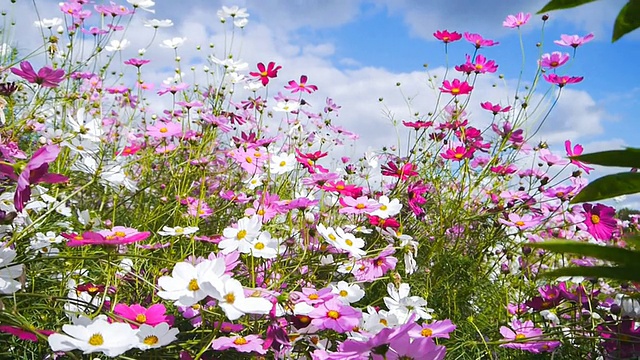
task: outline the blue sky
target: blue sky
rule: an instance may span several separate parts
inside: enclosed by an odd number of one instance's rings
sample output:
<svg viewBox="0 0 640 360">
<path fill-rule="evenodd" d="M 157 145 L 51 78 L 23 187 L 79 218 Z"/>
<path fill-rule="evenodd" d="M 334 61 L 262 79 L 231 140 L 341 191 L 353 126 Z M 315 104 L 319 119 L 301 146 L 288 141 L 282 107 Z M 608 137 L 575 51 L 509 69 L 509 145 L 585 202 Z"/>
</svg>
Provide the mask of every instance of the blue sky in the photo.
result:
<svg viewBox="0 0 640 360">
<path fill-rule="evenodd" d="M 246 61 L 253 71 L 256 63 L 274 61 L 283 67 L 273 86 L 283 85 L 305 73 L 321 90 L 308 100 L 319 109 L 323 105 L 325 96 L 331 96 L 343 108 L 336 124 L 360 133 L 363 139 L 354 147 L 354 156 L 369 146 L 375 148 L 396 143 L 395 132 L 391 131 L 389 117 L 400 120 L 412 114 L 395 84 L 400 81 L 404 95 L 413 96 L 412 110 L 418 109 L 425 113 L 433 104 L 437 91 L 428 88 L 423 64 L 429 64 L 430 75 L 444 75 L 444 46 L 431 35 L 437 30 L 479 33 L 501 43 L 496 47 L 484 49 L 480 52 L 499 63 L 498 73 L 505 75 L 507 86 L 490 87 L 498 81 L 496 76 L 485 76 L 477 85 L 480 90 L 473 100 L 474 108 L 470 108 L 470 120 L 482 123 L 484 113 L 477 108 L 480 101 L 505 102 L 511 99 L 521 65 L 520 32 L 525 47 L 527 63 L 523 77 L 526 81 L 532 78 L 539 53 L 536 43 L 543 42 L 544 52 L 559 51 L 572 53 L 573 49 L 560 47 L 552 43 L 562 34 L 595 34 L 595 40 L 578 49 L 576 60 L 565 70 L 567 74 L 586 77 L 582 83 L 566 87 L 559 102 L 535 140 L 547 140 L 553 149 L 561 150 L 565 138 L 584 144 L 587 152 L 629 146 L 640 146 L 636 121 L 640 100 L 640 72 L 634 62 L 640 58 L 640 32 L 633 33 L 613 44 L 610 40 L 613 22 L 625 0 L 600 0 L 575 9 L 551 12 L 542 38 L 540 15 L 534 14 L 547 0 L 487 0 L 482 2 L 467 0 L 273 0 L 269 1 L 171 0 L 156 0 L 155 13 L 139 12 L 123 37 L 133 43 L 122 55 L 123 59 L 136 56 L 137 49 L 147 45 L 153 34 L 152 30 L 141 25 L 144 19 L 171 19 L 176 26 L 159 30 L 154 44 L 147 50 L 146 58 L 157 59 L 147 69 L 151 81 L 159 82 L 171 74 L 173 52 L 159 47 L 158 42 L 177 36 L 187 38 L 186 44 L 178 49 L 183 64 L 201 67 L 210 53 L 222 58 L 225 39 L 223 33 L 232 27 L 221 25 L 215 13 L 222 5 L 246 7 L 250 15 L 247 27 L 235 36 L 236 59 Z M 13 41 L 27 47 L 38 42 L 32 1 L 20 1 L 7 9 L 18 23 Z M 472 53 L 474 47 L 462 40 L 449 46 L 449 66 L 462 64 L 466 53 Z M 522 11 L 532 13 L 532 20 L 519 31 L 501 26 L 505 17 Z M 61 17 L 56 0 L 36 1 L 41 18 Z M 544 84 L 538 90 L 540 95 L 550 87 Z M 217 44 L 212 51 L 207 52 L 209 43 Z M 205 50 L 195 50 L 199 44 Z M 382 96 L 384 104 L 377 102 Z"/>
</svg>

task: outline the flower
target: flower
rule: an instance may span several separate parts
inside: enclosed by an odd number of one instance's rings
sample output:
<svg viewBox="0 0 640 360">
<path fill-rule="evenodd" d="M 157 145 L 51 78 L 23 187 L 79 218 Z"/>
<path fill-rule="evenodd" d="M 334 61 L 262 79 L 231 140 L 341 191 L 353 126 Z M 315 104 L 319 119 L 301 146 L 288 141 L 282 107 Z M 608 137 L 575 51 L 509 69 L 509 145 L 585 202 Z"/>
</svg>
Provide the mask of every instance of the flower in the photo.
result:
<svg viewBox="0 0 640 360">
<path fill-rule="evenodd" d="M 173 323 L 173 316 L 166 315 L 166 307 L 162 304 L 157 304 L 151 305 L 148 309 L 138 304 L 127 305 L 119 302 L 114 308 L 113 312 L 124 319 L 129 320 L 129 323 L 134 329 L 143 324 L 154 326 L 163 323 Z"/>
<path fill-rule="evenodd" d="M 337 294 L 339 300 L 346 304 L 350 304 L 358 301 L 364 297 L 365 291 L 357 284 L 350 284 L 344 281 L 340 281 L 335 284 L 331 284 L 332 293 Z"/>
<path fill-rule="evenodd" d="M 449 160 L 456 161 L 463 161 L 464 159 L 468 159 L 472 158 L 474 153 L 476 149 L 472 147 L 467 148 L 465 145 L 461 145 L 454 148 L 447 148 L 444 152 L 440 154 L 442 158 Z"/>
<path fill-rule="evenodd" d="M 180 331 L 176 328 L 170 328 L 170 324 L 163 322 L 154 326 L 147 324 L 141 325 L 136 334 L 138 341 L 137 348 L 143 350 L 162 347 L 176 340 L 176 336 Z"/>
<path fill-rule="evenodd" d="M 60 235 L 70 240 L 65 244 L 69 247 L 76 247 L 88 245 L 100 245 L 109 246 L 124 245 L 142 241 L 148 238 L 152 234 L 149 232 L 138 232 L 137 230 L 133 229 L 127 233 L 121 231 L 117 229 L 113 233 L 108 230 L 99 232 L 85 232 L 81 235 L 64 233 Z"/>
<path fill-rule="evenodd" d="M 456 32 L 454 32 L 450 33 L 449 31 L 445 30 L 442 31 L 438 30 L 433 34 L 435 38 L 442 41 L 446 44 L 456 41 L 460 40 L 462 37 L 462 35 Z"/>
<path fill-rule="evenodd" d="M 242 336 L 238 335 L 231 337 L 219 337 L 214 340 L 211 344 L 212 349 L 220 351 L 230 349 L 235 349 L 236 351 L 245 353 L 256 352 L 260 354 L 266 354 L 267 350 L 263 348 L 264 341 L 257 335 L 252 335 Z"/>
<path fill-rule="evenodd" d="M 403 283 L 396 289 L 395 285 L 392 283 L 387 284 L 387 291 L 390 297 L 384 297 L 383 300 L 389 311 L 396 314 L 401 321 L 410 317 L 412 313 L 414 313 L 423 319 L 428 320 L 432 318 L 430 314 L 434 310 L 426 307 L 427 301 L 418 296 L 409 296 L 410 290 L 409 284 Z"/>
<path fill-rule="evenodd" d="M 283 152 L 278 155 L 271 156 L 270 162 L 269 166 L 271 174 L 283 174 L 293 170 L 297 163 L 295 154 L 288 154 Z"/>
<path fill-rule="evenodd" d="M 17 254 L 15 250 L 8 248 L 2 248 L 0 251 L 0 294 L 13 294 L 22 287 L 21 282 L 14 280 L 23 274 L 23 264 L 11 264 Z"/>
<path fill-rule="evenodd" d="M 154 125 L 147 127 L 147 135 L 151 136 L 157 139 L 168 138 L 174 136 L 182 136 L 183 132 L 182 129 L 182 125 L 176 122 L 170 121 L 167 122 L 163 121 L 157 121 Z"/>
<path fill-rule="evenodd" d="M 151 19 L 153 20 L 144 21 L 144 25 L 145 27 L 160 28 L 169 27 L 173 26 L 173 22 L 169 19 L 161 20 L 155 19 Z"/>
<path fill-rule="evenodd" d="M 34 83 L 45 87 L 56 88 L 66 75 L 63 69 L 54 69 L 48 66 L 43 67 L 36 73 L 31 65 L 27 60 L 20 63 L 20 69 L 15 68 L 11 68 L 12 73 L 23 78 L 31 83 Z"/>
<path fill-rule="evenodd" d="M 568 53 L 554 52 L 550 54 L 543 54 L 540 61 L 540 67 L 548 69 L 556 68 L 565 64 L 570 58 Z"/>
<path fill-rule="evenodd" d="M 195 304 L 206 297 L 217 293 L 210 282 L 221 282 L 227 279 L 229 275 L 225 275 L 226 266 L 223 258 L 217 258 L 214 260 L 204 260 L 196 265 L 186 262 L 177 263 L 173 268 L 171 276 L 163 276 L 158 279 L 158 285 L 162 290 L 158 291 L 158 296 L 164 299 L 173 300 L 176 306 L 191 306 Z"/>
<path fill-rule="evenodd" d="M 485 39 L 479 34 L 478 34 L 466 32 L 464 34 L 465 39 L 476 47 L 476 49 L 480 49 L 482 47 L 487 47 L 494 46 L 499 44 L 499 42 L 494 42 L 493 40 Z"/>
<path fill-rule="evenodd" d="M 228 278 L 223 282 L 216 282 L 212 284 L 216 291 L 211 296 L 218 300 L 218 306 L 220 306 L 229 320 L 236 320 L 246 314 L 257 314 L 266 315 L 272 310 L 272 303 L 267 299 L 260 297 L 246 297 L 243 286 L 238 280 L 232 278 Z"/>
<path fill-rule="evenodd" d="M 561 88 L 568 84 L 573 84 L 581 82 L 583 79 L 583 77 L 578 77 L 560 76 L 556 74 L 543 74 L 543 78 L 549 83 L 558 85 Z"/>
<path fill-rule="evenodd" d="M 279 251 L 278 249 L 280 244 L 278 239 L 273 239 L 268 231 L 263 231 L 256 239 L 251 242 L 251 247 L 252 247 L 250 252 L 252 256 L 260 258 L 271 259 L 277 257 Z"/>
<path fill-rule="evenodd" d="M 344 304 L 342 301 L 335 299 L 331 299 L 319 305 L 307 315 L 312 318 L 311 325 L 321 329 L 330 329 L 340 333 L 343 333 L 351 331 L 358 326 L 362 317 L 360 310 Z"/>
<path fill-rule="evenodd" d="M 35 333 L 30 331 L 25 330 L 19 327 L 7 325 L 0 325 L 0 333 L 7 333 L 17 337 L 22 340 L 33 342 L 37 342 L 38 340 L 36 333 L 46 336 L 48 336 L 56 332 L 47 330 L 36 330 Z"/>
<path fill-rule="evenodd" d="M 17 177 L 14 167 L 21 168 L 17 165 L 11 166 L 7 164 L 0 164 L 0 173 L 13 180 L 17 181 L 17 185 L 14 197 L 14 205 L 17 211 L 22 211 L 26 203 L 30 200 L 31 194 L 31 186 L 40 183 L 47 183 L 51 184 L 69 181 L 67 177 L 60 174 L 48 173 L 50 163 L 56 160 L 60 151 L 60 147 L 56 145 L 48 145 L 40 148 L 36 151 Z"/>
<path fill-rule="evenodd" d="M 451 83 L 448 79 L 443 81 L 443 86 L 439 88 L 443 93 L 449 93 L 455 96 L 469 94 L 473 89 L 473 87 L 469 85 L 466 81 L 462 82 L 458 79 L 454 79 Z"/>
<path fill-rule="evenodd" d="M 578 156 L 582 154 L 583 152 L 583 148 L 580 144 L 576 144 L 573 148 L 572 150 L 571 145 L 571 141 L 566 139 L 565 144 L 565 148 L 568 156 L 571 157 Z M 570 159 L 570 162 L 580 168 L 584 170 L 589 175 L 590 171 L 594 169 L 594 168 L 586 166 L 585 164 L 579 161 L 574 159 Z"/>
<path fill-rule="evenodd" d="M 49 336 L 48 341 L 50 346 L 53 351 L 64 351 L 81 350 L 85 354 L 97 352 L 103 352 L 106 356 L 115 357 L 120 355 L 136 346 L 136 335 L 137 331 L 131 328 L 128 324 L 120 323 L 109 323 L 103 314 L 93 320 L 83 317 L 76 319 L 74 325 L 64 324 L 62 328 L 66 334 L 62 334 L 56 333 Z"/>
<path fill-rule="evenodd" d="M 410 330 L 409 330 L 408 334 L 415 338 L 423 337 L 444 338 L 450 338 L 449 334 L 455 330 L 456 326 L 448 319 L 443 320 L 438 320 L 431 323 L 425 323 L 420 326 L 416 326 Z"/>
<path fill-rule="evenodd" d="M 300 91 L 311 93 L 318 90 L 318 87 L 315 85 L 306 85 L 308 78 L 305 74 L 300 77 L 300 82 L 298 83 L 294 80 L 289 81 L 288 86 L 285 86 L 285 89 L 291 90 L 292 94 Z"/>
<path fill-rule="evenodd" d="M 34 25 L 37 27 L 41 28 L 45 28 L 49 29 L 62 25 L 63 21 L 59 18 L 55 17 L 51 19 L 48 19 L 44 18 L 40 21 L 34 21 Z"/>
<path fill-rule="evenodd" d="M 386 219 L 394 216 L 400 213 L 402 205 L 398 199 L 391 200 L 386 196 L 382 195 L 378 200 L 380 207 L 374 211 L 369 214 L 372 216 L 376 216 L 380 218 Z"/>
<path fill-rule="evenodd" d="M 165 48 L 175 49 L 183 45 L 187 38 L 174 37 L 174 38 L 165 40 L 158 46 Z"/>
<path fill-rule="evenodd" d="M 223 7 L 219 10 L 217 12 L 218 17 L 222 20 L 224 20 L 227 18 L 244 18 L 249 17 L 249 15 L 246 8 L 241 8 L 238 6 L 233 6 L 229 7 L 225 6 L 221 6 Z"/>
<path fill-rule="evenodd" d="M 587 227 L 587 230 L 595 239 L 607 241 L 611 239 L 617 228 L 617 222 L 615 218 L 615 208 L 598 203 L 595 206 L 591 204 L 583 204 L 583 208 L 585 212 L 585 223 Z"/>
<path fill-rule="evenodd" d="M 105 46 L 105 50 L 109 51 L 110 52 L 121 51 L 128 47 L 130 44 L 129 40 L 123 39 L 122 41 L 116 40 L 111 40 L 109 45 Z"/>
<path fill-rule="evenodd" d="M 155 13 L 155 9 L 149 9 L 156 4 L 153 0 L 127 0 L 127 2 L 133 6 L 135 10 L 135 8 L 139 8 L 143 10 L 147 11 L 151 13 Z"/>
<path fill-rule="evenodd" d="M 503 24 L 504 27 L 513 28 L 518 28 L 521 26 L 526 24 L 529 20 L 532 14 L 528 13 L 523 13 L 521 12 L 516 15 L 508 15 Z"/>
<path fill-rule="evenodd" d="M 511 213 L 507 216 L 509 220 L 499 219 L 498 221 L 504 225 L 516 227 L 517 229 L 522 230 L 534 227 L 541 223 L 540 219 L 530 214 L 526 214 L 521 216 L 515 213 Z"/>
<path fill-rule="evenodd" d="M 339 209 L 339 213 L 344 214 L 359 214 L 370 213 L 376 210 L 382 206 L 373 199 L 363 196 L 356 198 L 349 196 L 345 196 L 347 197 L 342 197 L 338 200 L 343 207 Z"/>
<path fill-rule="evenodd" d="M 279 66 L 275 67 L 275 62 L 269 62 L 266 68 L 263 63 L 258 63 L 257 65 L 259 72 L 250 72 L 250 75 L 256 77 L 260 78 L 262 85 L 265 86 L 269 83 L 269 79 L 277 77 L 277 72 L 283 67 Z"/>
<path fill-rule="evenodd" d="M 184 227 L 184 228 L 179 226 L 173 227 L 164 226 L 162 230 L 158 232 L 159 235 L 164 236 L 177 236 L 188 235 L 193 234 L 199 230 L 199 228 L 197 227 Z"/>
<path fill-rule="evenodd" d="M 219 243 L 219 247 L 222 253 L 227 254 L 233 251 L 237 250 L 243 253 L 250 253 L 252 248 L 251 242 L 261 234 L 262 221 L 259 215 L 255 215 L 251 217 L 246 217 L 239 220 L 236 227 L 228 227 L 223 230 L 223 240 Z"/>
<path fill-rule="evenodd" d="M 490 111 L 495 115 L 496 115 L 501 112 L 508 112 L 511 108 L 511 106 L 501 107 L 499 104 L 495 104 L 495 105 L 490 102 L 483 102 L 485 103 L 481 103 L 481 107 L 486 110 Z M 497 130 L 497 125 L 496 128 Z"/>
<path fill-rule="evenodd" d="M 565 34 L 561 35 L 561 40 L 555 40 L 554 43 L 561 46 L 573 47 L 574 49 L 590 41 L 594 38 L 594 34 L 590 33 L 582 37 L 575 35 L 567 35 Z"/>
</svg>

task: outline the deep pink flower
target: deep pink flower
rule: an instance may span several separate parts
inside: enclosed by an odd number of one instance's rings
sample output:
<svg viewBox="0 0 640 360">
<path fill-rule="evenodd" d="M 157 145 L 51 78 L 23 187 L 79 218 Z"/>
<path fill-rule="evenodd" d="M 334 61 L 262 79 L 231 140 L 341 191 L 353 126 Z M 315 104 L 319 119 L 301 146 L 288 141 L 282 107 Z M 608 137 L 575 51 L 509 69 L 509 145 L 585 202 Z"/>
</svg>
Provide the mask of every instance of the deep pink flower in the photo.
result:
<svg viewBox="0 0 640 360">
<path fill-rule="evenodd" d="M 569 53 L 553 52 L 551 54 L 547 53 L 542 55 L 540 62 L 540 67 L 547 69 L 551 69 L 556 68 L 565 64 L 570 58 Z"/>
<path fill-rule="evenodd" d="M 498 66 L 496 65 L 494 60 L 486 60 L 488 59 L 479 53 L 475 58 L 475 64 L 469 55 L 466 55 L 466 63 L 455 67 L 456 70 L 469 74 L 474 71 L 476 74 L 485 73 L 496 73 Z"/>
<path fill-rule="evenodd" d="M 420 121 L 412 122 L 404 121 L 403 119 L 403 125 L 407 127 L 410 127 L 417 131 L 420 129 L 422 129 L 430 127 L 433 125 L 433 121 Z"/>
<path fill-rule="evenodd" d="M 617 359 L 627 359 L 635 357 L 640 354 L 640 328 L 636 328 L 636 322 L 632 319 L 624 319 L 618 323 L 606 324 L 602 324 L 597 327 L 600 336 L 605 340 L 602 345 L 609 355 L 614 356 L 608 358 Z"/>
<path fill-rule="evenodd" d="M 243 337 L 238 335 L 239 336 L 227 337 L 220 337 L 215 339 L 211 344 L 211 348 L 215 350 L 235 349 L 236 351 L 245 353 L 256 352 L 260 354 L 266 354 L 267 350 L 263 349 L 263 345 L 264 341 L 257 335 L 248 335 Z"/>
<path fill-rule="evenodd" d="M 409 162 L 404 164 L 400 166 L 393 161 L 389 161 L 386 165 L 381 165 L 381 174 L 387 176 L 395 177 L 401 179 L 399 180 L 404 181 L 411 177 L 419 175 L 416 171 L 417 167 L 413 164 Z"/>
<path fill-rule="evenodd" d="M 508 112 L 511 108 L 511 106 L 503 107 L 505 108 L 502 107 L 498 104 L 493 104 L 490 102 L 483 102 L 485 103 L 481 103 L 481 107 L 486 110 L 490 111 L 495 115 L 496 115 L 501 112 Z M 496 127 L 497 129 L 497 124 Z"/>
<path fill-rule="evenodd" d="M 581 37 L 577 35 L 567 35 L 565 34 L 561 35 L 561 40 L 555 40 L 554 43 L 561 46 L 573 47 L 574 49 L 592 40 L 594 36 L 591 32 L 585 36 Z"/>
<path fill-rule="evenodd" d="M 548 82 L 557 85 L 561 88 L 568 84 L 573 84 L 581 82 L 583 79 L 583 77 L 578 77 L 560 76 L 556 74 L 543 74 L 543 78 Z"/>
<path fill-rule="evenodd" d="M 318 90 L 318 87 L 315 85 L 307 85 L 308 78 L 305 74 L 300 77 L 300 82 L 298 83 L 294 80 L 289 81 L 288 86 L 285 86 L 285 89 L 291 90 L 292 94 L 300 91 L 311 93 Z"/>
<path fill-rule="evenodd" d="M 567 154 L 569 157 L 578 156 L 582 154 L 583 152 L 583 148 L 580 144 L 576 144 L 573 148 L 572 150 L 571 145 L 571 141 L 566 139 L 565 143 L 565 147 Z M 570 159 L 571 163 L 582 169 L 589 175 L 590 171 L 594 169 L 594 168 L 586 166 L 585 164 L 577 160 L 574 159 Z"/>
<path fill-rule="evenodd" d="M 19 327 L 7 325 L 0 325 L 0 333 L 7 333 L 17 337 L 22 340 L 33 342 L 37 342 L 38 338 L 36 334 L 30 331 L 25 330 Z M 36 330 L 36 332 L 42 335 L 48 336 L 56 332 L 48 330 Z"/>
<path fill-rule="evenodd" d="M 472 158 L 475 151 L 475 148 L 472 147 L 468 148 L 463 145 L 461 145 L 454 148 L 448 148 L 440 154 L 442 158 L 449 160 L 456 161 L 461 161 L 465 159 L 469 159 Z"/>
<path fill-rule="evenodd" d="M 27 60 L 20 63 L 20 69 L 15 68 L 11 68 L 12 73 L 23 78 L 31 83 L 35 83 L 44 87 L 48 87 L 52 88 L 57 87 L 64 77 L 65 73 L 62 69 L 54 69 L 48 66 L 43 67 L 36 73 L 31 65 Z"/>
<path fill-rule="evenodd" d="M 442 41 L 446 44 L 452 42 L 460 40 L 462 37 L 462 35 L 456 32 L 450 32 L 446 30 L 442 30 L 442 31 L 438 30 L 433 34 L 435 38 Z"/>
<path fill-rule="evenodd" d="M 339 181 L 329 181 L 324 184 L 321 188 L 326 191 L 336 192 L 344 196 L 351 196 L 349 197 L 357 198 L 361 196 L 363 191 L 362 187 L 355 185 L 351 184 L 347 184 L 341 180 Z"/>
<path fill-rule="evenodd" d="M 277 77 L 277 72 L 283 67 L 279 66 L 275 67 L 275 62 L 269 62 L 266 68 L 263 63 L 258 63 L 257 65 L 259 72 L 250 72 L 250 76 L 259 77 L 264 87 L 269 83 L 269 79 Z"/>
<path fill-rule="evenodd" d="M 476 47 L 476 49 L 480 49 L 482 47 L 487 47 L 494 46 L 499 44 L 499 42 L 494 42 L 493 40 L 485 39 L 479 34 L 478 34 L 466 32 L 464 34 L 465 39 Z"/>
<path fill-rule="evenodd" d="M 150 232 L 139 232 L 129 235 L 122 234 L 122 236 L 107 237 L 95 232 L 85 232 L 81 235 L 77 234 L 69 234 L 63 233 L 60 235 L 70 240 L 65 244 L 70 247 L 76 247 L 88 245 L 104 245 L 111 246 L 124 245 L 145 240 L 151 235 Z"/>
<path fill-rule="evenodd" d="M 309 317 L 312 318 L 311 325 L 315 326 L 319 329 L 330 329 L 340 333 L 345 333 L 351 331 L 358 326 L 362 317 L 360 310 L 344 304 L 343 302 L 337 299 L 332 299 L 319 305 L 309 313 Z"/>
<path fill-rule="evenodd" d="M 380 278 L 389 271 L 395 269 L 398 261 L 397 257 L 391 256 L 395 253 L 395 249 L 391 246 L 387 246 L 377 257 L 370 259 L 365 259 L 358 261 L 363 265 L 358 274 L 358 272 L 354 274 L 358 281 L 373 281 Z M 355 266 L 358 267 L 358 262 Z"/>
<path fill-rule="evenodd" d="M 518 28 L 521 26 L 526 24 L 529 20 L 532 14 L 528 13 L 523 13 L 521 12 L 516 15 L 508 15 L 503 24 L 504 27 L 513 28 Z"/>
<path fill-rule="evenodd" d="M 22 211 L 26 203 L 30 200 L 31 190 L 30 186 L 40 183 L 47 183 L 51 184 L 69 181 L 67 177 L 60 174 L 48 173 L 50 163 L 56 160 L 61 148 L 56 145 L 48 145 L 38 149 L 22 170 L 18 176 L 13 168 L 21 169 L 20 165 L 0 164 L 0 174 L 4 175 L 9 178 L 17 182 L 17 186 L 14 198 L 14 205 L 17 211 Z"/>
<path fill-rule="evenodd" d="M 163 323 L 173 324 L 173 316 L 166 315 L 166 307 L 162 304 L 155 304 L 147 308 L 144 307 L 138 304 L 133 304 L 129 306 L 123 303 L 115 304 L 114 311 L 115 314 L 120 316 L 124 319 L 129 320 L 132 328 L 137 329 L 140 325 L 145 324 L 153 326 Z"/>
<path fill-rule="evenodd" d="M 124 64 L 129 65 L 135 66 L 135 67 L 139 68 L 144 65 L 150 62 L 151 60 L 132 58 L 124 62 Z"/>
<path fill-rule="evenodd" d="M 473 87 L 469 85 L 466 81 L 462 82 L 458 79 L 454 79 L 451 83 L 448 79 L 443 81 L 443 86 L 439 88 L 443 93 L 449 93 L 455 96 L 460 95 L 469 94 L 473 89 Z"/>
<path fill-rule="evenodd" d="M 595 239 L 606 241 L 610 240 L 613 236 L 614 232 L 617 228 L 617 222 L 615 218 L 615 208 L 598 203 L 595 206 L 591 204 L 583 204 L 583 208 L 585 212 L 585 223 L 587 226 L 587 230 Z"/>
</svg>

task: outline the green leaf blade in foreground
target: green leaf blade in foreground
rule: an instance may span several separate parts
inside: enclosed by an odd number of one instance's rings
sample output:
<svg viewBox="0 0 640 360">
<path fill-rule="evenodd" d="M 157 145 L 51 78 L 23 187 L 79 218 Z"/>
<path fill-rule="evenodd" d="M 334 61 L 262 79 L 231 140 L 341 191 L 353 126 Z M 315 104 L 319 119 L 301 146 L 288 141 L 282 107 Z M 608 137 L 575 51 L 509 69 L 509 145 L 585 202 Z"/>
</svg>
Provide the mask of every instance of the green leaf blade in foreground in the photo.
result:
<svg viewBox="0 0 640 360">
<path fill-rule="evenodd" d="M 619 40 L 623 36 L 632 31 L 640 27 L 640 0 L 629 0 L 628 2 L 622 9 L 618 15 L 614 24 L 612 42 Z"/>
<path fill-rule="evenodd" d="M 640 192 L 640 173 L 635 173 L 630 172 L 626 173 L 622 173 L 609 175 L 597 179 L 590 183 L 575 196 L 570 202 L 571 204 L 612 198 L 618 196 L 637 193 Z"/>
<path fill-rule="evenodd" d="M 591 257 L 616 263 L 622 266 L 633 268 L 640 273 L 640 251 L 636 251 L 612 246 L 603 246 L 594 244 L 563 240 L 549 240 L 544 242 L 527 244 L 533 248 L 538 248 L 550 251 L 556 253 L 568 253 L 578 255 Z"/>
<path fill-rule="evenodd" d="M 597 0 L 552 0 L 547 3 L 541 10 L 539 10 L 537 14 L 541 14 L 545 12 L 556 10 L 565 9 L 576 7 L 584 4 L 592 2 Z"/>
<path fill-rule="evenodd" d="M 636 148 L 627 148 L 623 150 L 614 150 L 592 153 L 571 157 L 572 159 L 591 164 L 607 166 L 635 168 L 640 168 L 640 149 Z"/>
<path fill-rule="evenodd" d="M 541 275 L 545 277 L 550 277 L 552 278 L 564 276 L 580 276 L 598 278 L 605 278 L 626 281 L 632 281 L 636 282 L 640 281 L 640 268 L 622 267 L 612 267 L 600 266 L 588 267 L 578 267 L 564 268 L 542 273 Z"/>
</svg>

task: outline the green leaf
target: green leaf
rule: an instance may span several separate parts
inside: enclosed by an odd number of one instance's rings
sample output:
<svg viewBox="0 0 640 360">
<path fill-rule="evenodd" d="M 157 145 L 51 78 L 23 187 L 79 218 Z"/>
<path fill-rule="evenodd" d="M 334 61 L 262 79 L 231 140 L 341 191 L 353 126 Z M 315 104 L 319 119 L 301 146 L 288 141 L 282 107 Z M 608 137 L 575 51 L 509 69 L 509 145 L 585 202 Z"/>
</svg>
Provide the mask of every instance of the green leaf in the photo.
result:
<svg viewBox="0 0 640 360">
<path fill-rule="evenodd" d="M 627 148 L 623 150 L 614 150 L 592 153 L 571 157 L 572 159 L 587 163 L 606 166 L 624 167 L 633 168 L 640 168 L 640 149 L 636 148 Z"/>
<path fill-rule="evenodd" d="M 572 204 L 611 198 L 622 195 L 632 194 L 640 192 L 640 173 L 627 172 L 609 175 L 599 178 L 590 183 L 575 196 L 570 202 Z"/>
<path fill-rule="evenodd" d="M 613 246 L 603 246 L 594 244 L 563 240 L 548 240 L 544 242 L 534 243 L 527 244 L 533 248 L 538 248 L 547 250 L 556 253 L 567 253 L 596 258 L 602 260 L 610 261 L 624 266 L 637 268 L 640 273 L 640 251 L 635 251 Z"/>
<path fill-rule="evenodd" d="M 542 9 L 537 12 L 537 14 L 541 14 L 550 11 L 562 9 L 566 9 L 576 7 L 588 3 L 592 2 L 597 0 L 552 0 L 545 5 Z"/>
<path fill-rule="evenodd" d="M 564 268 L 542 273 L 541 275 L 545 277 L 552 277 L 552 278 L 564 276 L 579 276 L 599 278 L 606 278 L 627 281 L 640 281 L 640 268 L 619 267 L 593 266 L 595 267 L 578 267 Z"/>
<path fill-rule="evenodd" d="M 630 0 L 622 9 L 618 15 L 614 24 L 612 42 L 616 41 L 626 34 L 640 27 L 640 0 Z"/>
</svg>

